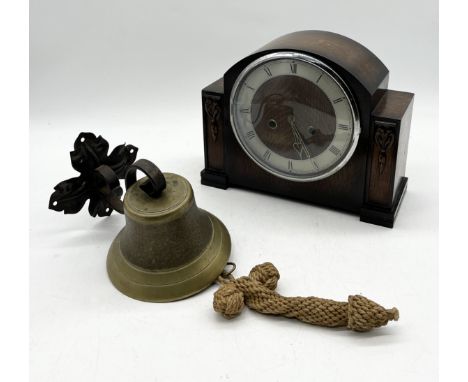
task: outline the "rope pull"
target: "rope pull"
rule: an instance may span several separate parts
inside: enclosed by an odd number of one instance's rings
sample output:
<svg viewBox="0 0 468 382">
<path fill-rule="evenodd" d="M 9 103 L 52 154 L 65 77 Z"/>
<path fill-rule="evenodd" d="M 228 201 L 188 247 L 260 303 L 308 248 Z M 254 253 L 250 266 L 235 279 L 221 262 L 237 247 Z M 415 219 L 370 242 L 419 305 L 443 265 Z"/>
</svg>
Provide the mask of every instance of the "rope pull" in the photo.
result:
<svg viewBox="0 0 468 382">
<path fill-rule="evenodd" d="M 235 279 L 230 273 L 227 277 L 219 276 L 218 281 L 221 285 L 214 295 L 213 305 L 214 311 L 221 313 L 226 319 L 232 319 L 241 313 L 244 305 L 261 313 L 276 315 L 297 319 L 310 324 L 328 327 L 346 327 L 354 331 L 363 332 L 385 325 L 392 320 L 398 321 L 399 313 L 396 308 L 386 309 L 374 302 L 360 295 L 349 296 L 347 302 L 340 302 L 314 297 L 285 297 L 280 295 L 275 291 L 280 275 L 275 266 L 268 262 L 256 266 L 251 270 L 248 277 L 242 277 Z"/>
</svg>

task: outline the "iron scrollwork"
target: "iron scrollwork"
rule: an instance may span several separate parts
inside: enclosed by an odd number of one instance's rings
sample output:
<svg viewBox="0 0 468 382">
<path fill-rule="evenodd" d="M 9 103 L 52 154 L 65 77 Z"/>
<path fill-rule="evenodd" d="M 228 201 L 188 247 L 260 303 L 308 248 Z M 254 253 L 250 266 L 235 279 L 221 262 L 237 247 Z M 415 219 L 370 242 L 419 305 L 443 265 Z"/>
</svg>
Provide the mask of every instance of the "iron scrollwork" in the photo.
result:
<svg viewBox="0 0 468 382">
<path fill-rule="evenodd" d="M 132 145 L 123 144 L 118 146 L 108 155 L 109 143 L 101 136 L 96 137 L 93 133 L 80 133 L 74 143 L 74 151 L 70 152 L 72 167 L 81 175 L 62 181 L 56 185 L 49 201 L 49 210 L 62 211 L 66 214 L 73 214 L 80 211 L 88 199 L 90 200 L 88 210 L 91 216 L 109 216 L 113 210 L 123 214 L 123 206 L 120 198 L 123 193 L 119 180 L 124 178 L 127 169 L 136 159 L 138 148 Z"/>
</svg>

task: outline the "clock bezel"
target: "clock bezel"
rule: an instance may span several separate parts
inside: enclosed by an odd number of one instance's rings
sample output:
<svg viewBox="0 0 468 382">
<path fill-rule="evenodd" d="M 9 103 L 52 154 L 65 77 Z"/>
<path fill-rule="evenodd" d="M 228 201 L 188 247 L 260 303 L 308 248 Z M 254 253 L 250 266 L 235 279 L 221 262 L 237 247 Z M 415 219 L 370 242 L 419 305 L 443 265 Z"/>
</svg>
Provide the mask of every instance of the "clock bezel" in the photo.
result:
<svg viewBox="0 0 468 382">
<path fill-rule="evenodd" d="M 300 182 L 314 182 L 328 177 L 334 174 L 344 167 L 349 161 L 354 153 L 357 146 L 361 130 L 359 114 L 357 104 L 351 91 L 344 81 L 331 67 L 320 60 L 309 55 L 297 52 L 287 51 L 280 51 L 261 56 L 247 65 L 242 71 L 236 79 L 232 88 L 229 101 L 230 119 L 232 130 L 243 151 L 261 168 L 274 176 L 291 181 Z M 305 62 L 318 68 L 324 72 L 334 80 L 340 88 L 345 96 L 350 106 L 353 123 L 353 133 L 351 137 L 351 142 L 346 153 L 336 165 L 313 176 L 307 175 L 308 176 L 290 174 L 286 174 L 278 170 L 273 169 L 265 164 L 262 160 L 249 152 L 238 132 L 234 120 L 234 100 L 240 86 L 243 81 L 250 72 L 259 66 L 267 62 L 278 59 L 284 59 L 299 60 Z"/>
</svg>

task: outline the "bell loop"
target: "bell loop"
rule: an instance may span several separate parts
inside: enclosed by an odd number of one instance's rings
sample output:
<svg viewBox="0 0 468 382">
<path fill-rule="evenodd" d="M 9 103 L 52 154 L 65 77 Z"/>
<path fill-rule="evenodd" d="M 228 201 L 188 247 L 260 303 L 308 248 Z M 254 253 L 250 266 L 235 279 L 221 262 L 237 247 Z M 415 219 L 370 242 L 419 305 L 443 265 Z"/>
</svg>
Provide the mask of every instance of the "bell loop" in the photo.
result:
<svg viewBox="0 0 468 382">
<path fill-rule="evenodd" d="M 149 196 L 155 198 L 159 197 L 164 189 L 166 188 L 166 182 L 165 178 L 163 174 L 157 166 L 152 162 L 148 160 L 144 159 L 140 159 L 128 167 L 125 177 L 125 182 L 127 191 L 137 180 L 136 175 L 137 170 L 141 171 L 148 177 L 148 181 L 142 184 L 141 184 L 140 188 Z"/>
</svg>

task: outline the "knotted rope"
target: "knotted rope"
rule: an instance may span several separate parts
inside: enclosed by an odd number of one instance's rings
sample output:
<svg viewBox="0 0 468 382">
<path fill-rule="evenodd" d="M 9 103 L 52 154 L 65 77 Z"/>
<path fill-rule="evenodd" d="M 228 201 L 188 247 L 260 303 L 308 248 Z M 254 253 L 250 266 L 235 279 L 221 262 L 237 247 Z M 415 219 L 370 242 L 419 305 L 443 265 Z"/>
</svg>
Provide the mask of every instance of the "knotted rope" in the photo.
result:
<svg viewBox="0 0 468 382">
<path fill-rule="evenodd" d="M 398 320 L 400 314 L 396 308 L 386 309 L 372 301 L 362 296 L 356 295 L 348 297 L 348 302 L 340 302 L 314 297 L 283 297 L 275 291 L 280 276 L 278 271 L 274 265 L 268 262 L 256 266 L 251 270 L 249 276 L 235 279 L 232 275 L 222 275 L 217 279 L 221 285 L 214 295 L 213 306 L 215 311 L 221 313 L 226 319 L 231 319 L 240 314 L 245 304 L 252 309 L 265 314 L 279 315 L 300 320 L 310 324 L 331 327 L 346 327 L 354 331 L 363 332 L 385 325 L 391 320 Z"/>
</svg>

